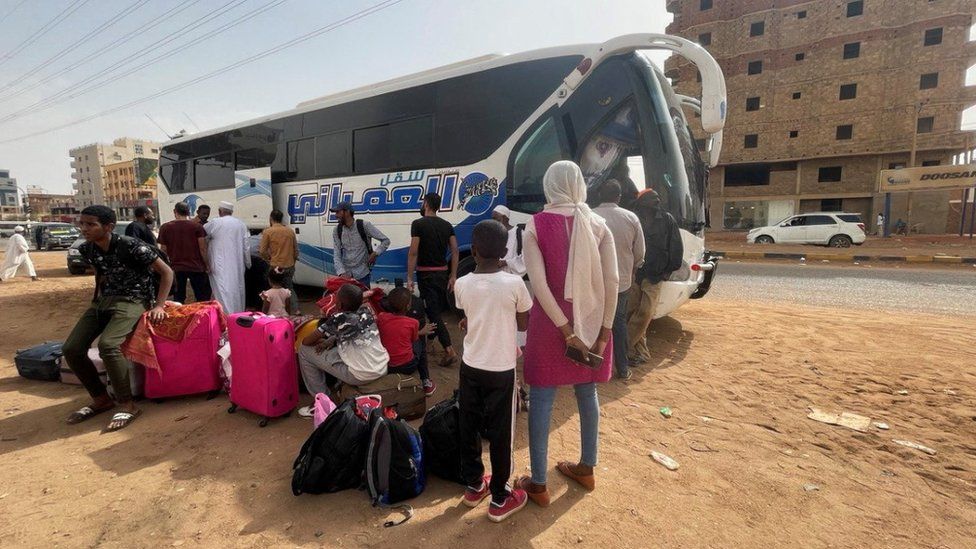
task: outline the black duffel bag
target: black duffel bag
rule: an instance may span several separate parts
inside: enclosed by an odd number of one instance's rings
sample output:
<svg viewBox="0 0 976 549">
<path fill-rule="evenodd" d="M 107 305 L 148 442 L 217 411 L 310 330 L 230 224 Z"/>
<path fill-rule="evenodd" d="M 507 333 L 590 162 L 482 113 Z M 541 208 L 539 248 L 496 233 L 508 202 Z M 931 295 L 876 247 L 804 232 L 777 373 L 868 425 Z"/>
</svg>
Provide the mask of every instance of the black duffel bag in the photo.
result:
<svg viewBox="0 0 976 549">
<path fill-rule="evenodd" d="M 352 488 L 357 488 L 362 485 L 367 451 L 369 444 L 369 428 L 366 420 L 357 414 L 355 400 L 346 400 L 327 417 L 313 432 L 303 445 L 293 467 L 292 491 L 296 496 L 305 493 L 314 494 L 335 492 Z"/>
<path fill-rule="evenodd" d="M 62 358 L 62 342 L 52 342 L 43 343 L 27 349 L 16 350 L 14 361 L 19 375 L 27 379 L 43 381 L 59 381 Z"/>
<path fill-rule="evenodd" d="M 457 390 L 452 397 L 436 404 L 427 411 L 419 430 L 423 444 L 423 454 L 427 472 L 449 481 L 464 484 L 461 477 L 461 455 L 459 421 L 459 406 L 457 396 Z"/>
</svg>

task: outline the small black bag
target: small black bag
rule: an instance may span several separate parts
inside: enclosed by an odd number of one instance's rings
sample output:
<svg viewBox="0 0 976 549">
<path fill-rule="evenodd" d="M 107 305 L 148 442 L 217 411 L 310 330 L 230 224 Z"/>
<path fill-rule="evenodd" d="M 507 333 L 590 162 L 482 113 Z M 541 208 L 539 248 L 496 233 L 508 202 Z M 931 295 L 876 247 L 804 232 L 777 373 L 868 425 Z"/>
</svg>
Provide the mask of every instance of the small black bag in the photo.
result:
<svg viewBox="0 0 976 549">
<path fill-rule="evenodd" d="M 426 482 L 421 434 L 402 419 L 391 419 L 384 414 L 385 409 L 374 409 L 371 413 L 369 422 L 371 427 L 370 442 L 366 460 L 366 473 L 367 491 L 373 505 L 388 506 L 417 496 L 425 490 Z"/>
<path fill-rule="evenodd" d="M 59 381 L 62 358 L 62 342 L 46 342 L 30 348 L 16 351 L 14 362 L 19 375 L 27 379 L 43 381 Z"/>
<path fill-rule="evenodd" d="M 461 477 L 461 457 L 459 419 L 459 406 L 456 390 L 452 397 L 436 404 L 427 411 L 419 430 L 423 442 L 426 470 L 430 473 L 446 480 L 464 484 Z"/>
<path fill-rule="evenodd" d="M 347 400 L 332 412 L 323 423 L 318 426 L 304 444 L 293 465 L 292 491 L 296 496 L 305 493 L 314 494 L 335 492 L 351 488 L 357 488 L 362 484 L 363 474 L 370 435 L 369 427 L 366 420 L 357 414 L 355 400 Z"/>
</svg>

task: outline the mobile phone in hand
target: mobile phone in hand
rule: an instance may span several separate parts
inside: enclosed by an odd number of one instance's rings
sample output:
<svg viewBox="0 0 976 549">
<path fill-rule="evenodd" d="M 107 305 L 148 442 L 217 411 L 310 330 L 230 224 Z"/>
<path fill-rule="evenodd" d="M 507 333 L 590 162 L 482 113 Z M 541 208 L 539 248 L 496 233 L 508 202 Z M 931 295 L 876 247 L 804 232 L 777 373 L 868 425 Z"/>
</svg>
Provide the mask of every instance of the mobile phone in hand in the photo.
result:
<svg viewBox="0 0 976 549">
<path fill-rule="evenodd" d="M 567 346 L 565 354 L 566 357 L 583 366 L 592 369 L 596 368 L 591 359 L 591 353 L 585 353 L 576 348 L 571 346 Z M 602 363 L 602 356 L 596 364 L 598 365 Z"/>
</svg>

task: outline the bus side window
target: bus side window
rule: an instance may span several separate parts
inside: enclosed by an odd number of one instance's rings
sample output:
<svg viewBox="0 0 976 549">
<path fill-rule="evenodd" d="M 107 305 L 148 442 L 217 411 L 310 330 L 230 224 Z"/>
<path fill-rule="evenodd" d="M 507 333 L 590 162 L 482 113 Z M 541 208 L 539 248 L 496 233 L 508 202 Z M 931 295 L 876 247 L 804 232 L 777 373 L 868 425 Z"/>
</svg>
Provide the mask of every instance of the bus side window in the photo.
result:
<svg viewBox="0 0 976 549">
<path fill-rule="evenodd" d="M 545 202 L 543 187 L 543 178 L 546 171 L 551 164 L 564 158 L 554 118 L 549 117 L 534 130 L 515 155 L 511 176 L 508 186 L 508 207 L 526 213 L 535 213 L 541 210 Z"/>
</svg>

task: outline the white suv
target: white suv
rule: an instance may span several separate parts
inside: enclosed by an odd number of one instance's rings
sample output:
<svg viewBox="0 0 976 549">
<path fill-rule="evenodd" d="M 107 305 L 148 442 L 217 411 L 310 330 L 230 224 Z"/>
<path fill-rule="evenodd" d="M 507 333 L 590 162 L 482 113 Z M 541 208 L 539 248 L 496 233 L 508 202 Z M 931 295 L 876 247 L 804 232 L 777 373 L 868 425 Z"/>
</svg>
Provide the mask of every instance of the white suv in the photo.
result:
<svg viewBox="0 0 976 549">
<path fill-rule="evenodd" d="M 866 240 L 865 227 L 858 213 L 815 212 L 791 216 L 774 225 L 754 228 L 747 233 L 747 242 L 761 244 L 782 243 L 827 245 L 833 247 L 849 247 L 853 244 L 861 245 Z"/>
</svg>

